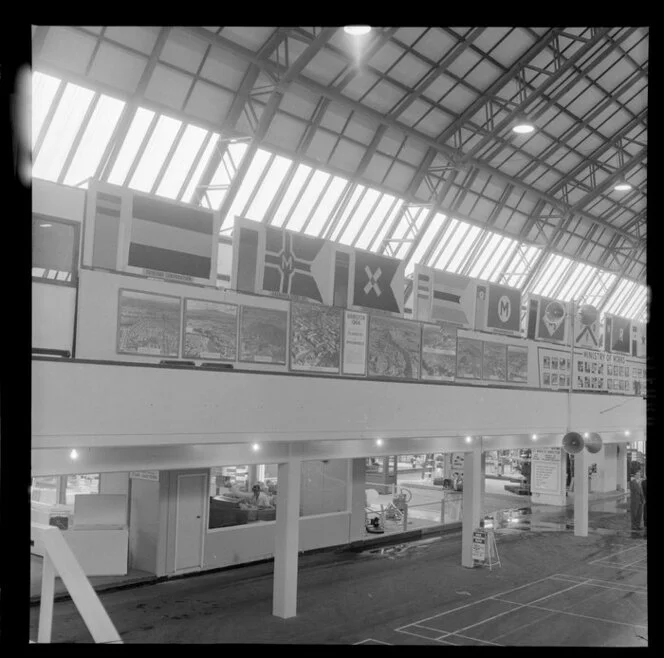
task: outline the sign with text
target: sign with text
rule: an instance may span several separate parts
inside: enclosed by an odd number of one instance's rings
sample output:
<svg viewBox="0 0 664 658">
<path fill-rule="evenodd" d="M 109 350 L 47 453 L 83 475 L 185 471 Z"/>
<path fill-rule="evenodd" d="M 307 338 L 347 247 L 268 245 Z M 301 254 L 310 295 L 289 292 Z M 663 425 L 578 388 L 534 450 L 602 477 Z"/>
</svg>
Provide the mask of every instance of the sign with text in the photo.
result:
<svg viewBox="0 0 664 658">
<path fill-rule="evenodd" d="M 483 530 L 479 529 L 473 531 L 472 558 L 475 561 L 483 562 L 486 560 L 487 532 Z"/>
<path fill-rule="evenodd" d="M 140 471 L 136 472 L 130 472 L 130 479 L 141 479 L 153 481 L 159 481 L 159 471 Z"/>
<path fill-rule="evenodd" d="M 557 447 L 550 448 L 535 448 L 532 450 L 531 473 L 531 490 L 534 493 L 551 494 L 562 494 L 562 480 L 561 476 L 562 456 L 561 448 Z"/>
<path fill-rule="evenodd" d="M 366 313 L 351 311 L 345 311 L 344 316 L 344 333 L 343 350 L 342 373 L 354 375 L 366 375 L 366 358 L 368 327 L 368 316 Z"/>
</svg>

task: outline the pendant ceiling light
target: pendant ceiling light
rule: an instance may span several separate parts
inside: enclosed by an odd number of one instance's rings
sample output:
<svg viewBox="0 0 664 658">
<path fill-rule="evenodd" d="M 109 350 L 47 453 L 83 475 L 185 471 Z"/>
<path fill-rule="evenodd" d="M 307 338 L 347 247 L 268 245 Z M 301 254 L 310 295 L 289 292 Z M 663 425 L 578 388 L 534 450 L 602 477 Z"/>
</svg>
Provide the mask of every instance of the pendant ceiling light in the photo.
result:
<svg viewBox="0 0 664 658">
<path fill-rule="evenodd" d="M 524 118 L 519 118 L 512 127 L 512 131 L 518 134 L 529 134 L 535 131 L 535 126 L 531 122 Z"/>
<path fill-rule="evenodd" d="M 347 34 L 355 36 L 361 36 L 367 34 L 371 31 L 371 27 L 367 25 L 354 25 L 350 26 L 345 26 L 344 30 Z"/>
<path fill-rule="evenodd" d="M 628 183 L 625 177 L 621 176 L 616 182 L 613 189 L 620 192 L 628 191 L 632 189 L 632 185 Z M 617 146 L 617 150 L 619 163 L 619 168 L 622 170 L 624 167 L 624 160 L 625 154 L 623 148 L 623 142 L 622 137 L 618 142 Z"/>
<path fill-rule="evenodd" d="M 627 182 L 626 180 L 622 179 L 621 180 L 617 182 L 614 186 L 614 190 L 619 191 L 628 191 L 632 189 L 632 185 Z"/>
<path fill-rule="evenodd" d="M 529 134 L 535 131 L 535 126 L 533 122 L 529 120 L 525 114 L 519 113 L 514 119 L 512 127 L 512 132 L 519 134 Z M 527 88 L 525 78 L 523 72 L 517 76 L 518 92 L 518 107 L 524 108 L 527 103 Z"/>
</svg>

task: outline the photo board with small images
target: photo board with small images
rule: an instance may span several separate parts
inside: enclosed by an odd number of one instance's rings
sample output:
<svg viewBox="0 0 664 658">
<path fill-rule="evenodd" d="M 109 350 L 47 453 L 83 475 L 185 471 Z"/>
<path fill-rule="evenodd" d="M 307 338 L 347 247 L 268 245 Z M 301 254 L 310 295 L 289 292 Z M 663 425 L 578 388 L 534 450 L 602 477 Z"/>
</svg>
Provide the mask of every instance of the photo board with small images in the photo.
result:
<svg viewBox="0 0 664 658">
<path fill-rule="evenodd" d="M 570 351 L 542 347 L 538 347 L 539 383 L 540 388 L 556 390 L 569 388 L 570 382 L 571 366 Z"/>
<path fill-rule="evenodd" d="M 607 382 L 607 389 L 610 393 L 615 394 L 632 395 L 634 391 L 631 367 L 624 355 L 606 353 L 606 360 Z"/>
<path fill-rule="evenodd" d="M 573 378 L 572 387 L 574 390 L 595 391 L 609 391 L 607 379 L 609 370 L 607 361 L 610 356 L 607 353 L 594 350 L 580 350 L 576 349 L 573 358 Z"/>
<path fill-rule="evenodd" d="M 645 360 L 630 360 L 628 359 L 626 363 L 631 370 L 632 394 L 645 397 L 647 393 L 647 373 Z"/>
</svg>

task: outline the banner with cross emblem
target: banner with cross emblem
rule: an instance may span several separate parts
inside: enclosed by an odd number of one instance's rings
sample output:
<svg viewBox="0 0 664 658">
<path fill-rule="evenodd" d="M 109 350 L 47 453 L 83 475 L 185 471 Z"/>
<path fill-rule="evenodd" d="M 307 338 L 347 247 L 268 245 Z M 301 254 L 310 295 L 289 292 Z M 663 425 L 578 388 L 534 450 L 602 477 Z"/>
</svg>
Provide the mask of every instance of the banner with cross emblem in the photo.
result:
<svg viewBox="0 0 664 658">
<path fill-rule="evenodd" d="M 351 268 L 353 283 L 349 288 L 352 292 L 352 300 L 350 305 L 357 307 L 381 310 L 397 314 L 403 314 L 405 281 L 404 276 L 405 263 L 397 259 L 361 250 L 355 250 L 352 256 L 355 265 Z"/>
</svg>

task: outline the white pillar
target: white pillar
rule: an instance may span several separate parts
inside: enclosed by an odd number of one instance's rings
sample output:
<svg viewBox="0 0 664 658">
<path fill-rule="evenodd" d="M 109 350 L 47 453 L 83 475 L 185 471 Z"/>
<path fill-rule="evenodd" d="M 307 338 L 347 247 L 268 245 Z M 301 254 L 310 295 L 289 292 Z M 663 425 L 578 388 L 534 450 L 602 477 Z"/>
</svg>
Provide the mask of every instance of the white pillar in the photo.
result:
<svg viewBox="0 0 664 658">
<path fill-rule="evenodd" d="M 273 597 L 273 615 L 283 618 L 289 618 L 296 615 L 297 600 L 300 500 L 301 462 L 289 462 L 278 464 L 278 491 L 275 536 Z"/>
<path fill-rule="evenodd" d="M 483 451 L 481 454 L 480 462 L 481 480 L 481 502 L 483 503 L 485 495 L 486 489 L 486 461 L 487 453 Z"/>
<path fill-rule="evenodd" d="M 353 541 L 361 539 L 365 537 L 365 528 L 366 518 L 365 514 L 366 500 L 366 463 L 365 458 L 355 458 L 350 460 L 350 494 L 349 498 L 351 502 L 350 536 L 348 541 Z"/>
<path fill-rule="evenodd" d="M 616 476 L 617 480 L 616 485 L 618 490 L 627 491 L 627 443 L 617 443 L 617 474 Z"/>
<path fill-rule="evenodd" d="M 588 468 L 591 457 L 585 448 L 580 452 L 574 455 L 574 535 L 586 537 L 588 533 Z"/>
<path fill-rule="evenodd" d="M 479 439 L 475 438 L 477 444 L 472 451 L 464 453 L 463 498 L 462 543 L 462 566 L 473 568 L 472 551 L 473 530 L 479 528 L 482 506 L 481 446 L 479 444 Z"/>
<path fill-rule="evenodd" d="M 617 479 L 617 444 L 604 444 L 601 452 L 602 456 L 602 460 L 598 462 L 599 473 L 598 482 L 598 491 L 607 493 L 616 491 Z"/>
</svg>

